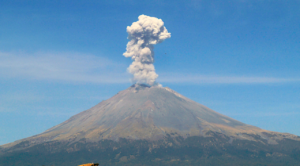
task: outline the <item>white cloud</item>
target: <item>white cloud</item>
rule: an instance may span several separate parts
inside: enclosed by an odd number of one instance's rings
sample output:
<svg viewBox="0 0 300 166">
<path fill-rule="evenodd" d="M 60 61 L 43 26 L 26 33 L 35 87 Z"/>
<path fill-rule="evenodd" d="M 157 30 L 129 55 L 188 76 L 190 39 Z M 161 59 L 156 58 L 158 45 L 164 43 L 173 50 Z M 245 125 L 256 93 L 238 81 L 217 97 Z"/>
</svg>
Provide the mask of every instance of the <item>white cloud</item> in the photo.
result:
<svg viewBox="0 0 300 166">
<path fill-rule="evenodd" d="M 163 74 L 160 74 L 160 76 L 158 80 L 158 82 L 163 83 L 179 83 L 200 84 L 259 84 L 278 83 L 299 82 L 300 80 L 300 79 L 296 78 L 285 78 L 267 77 L 237 76 L 216 76 L 202 75 L 192 74 L 188 75 L 186 74 L 167 73 Z"/>
<path fill-rule="evenodd" d="M 0 78 L 12 78 L 36 80 L 43 80 L 78 83 L 110 83 L 130 83 L 130 76 L 126 71 L 126 64 L 121 64 L 99 56 L 74 53 L 35 53 L 31 55 L 22 53 L 6 53 L 0 52 Z M 160 83 L 195 84 L 258 84 L 281 83 L 300 82 L 300 78 L 287 78 L 244 76 L 215 76 L 194 74 L 174 73 L 164 73 L 159 74 L 158 81 Z"/>
<path fill-rule="evenodd" d="M 125 71 L 125 66 L 113 62 L 105 58 L 92 55 L 87 55 L 75 53 L 36 53 L 32 55 L 25 54 L 19 53 L 0 53 L 0 77 L 11 78 L 22 78 L 40 80 L 52 80 L 57 81 L 78 82 L 101 83 L 125 83 L 130 81 Z"/>
</svg>

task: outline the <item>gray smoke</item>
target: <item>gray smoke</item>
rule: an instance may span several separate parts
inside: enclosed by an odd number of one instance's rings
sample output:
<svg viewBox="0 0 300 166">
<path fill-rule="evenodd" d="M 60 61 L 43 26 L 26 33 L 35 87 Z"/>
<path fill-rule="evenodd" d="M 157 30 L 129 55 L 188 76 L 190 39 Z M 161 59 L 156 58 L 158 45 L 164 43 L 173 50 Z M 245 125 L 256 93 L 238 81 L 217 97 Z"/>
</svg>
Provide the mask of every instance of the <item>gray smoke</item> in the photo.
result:
<svg viewBox="0 0 300 166">
<path fill-rule="evenodd" d="M 126 57 L 131 57 L 133 61 L 131 65 L 127 68 L 129 73 L 133 74 L 133 78 L 132 81 L 138 83 L 144 83 L 152 86 L 156 83 L 155 81 L 158 76 L 155 71 L 154 64 L 153 66 L 154 60 L 154 45 L 160 43 L 166 39 L 171 37 L 167 30 L 164 26 L 164 22 L 160 19 L 144 15 L 140 15 L 137 22 L 133 22 L 132 25 L 127 27 L 128 39 L 130 40 L 127 45 L 126 51 L 123 55 Z"/>
</svg>

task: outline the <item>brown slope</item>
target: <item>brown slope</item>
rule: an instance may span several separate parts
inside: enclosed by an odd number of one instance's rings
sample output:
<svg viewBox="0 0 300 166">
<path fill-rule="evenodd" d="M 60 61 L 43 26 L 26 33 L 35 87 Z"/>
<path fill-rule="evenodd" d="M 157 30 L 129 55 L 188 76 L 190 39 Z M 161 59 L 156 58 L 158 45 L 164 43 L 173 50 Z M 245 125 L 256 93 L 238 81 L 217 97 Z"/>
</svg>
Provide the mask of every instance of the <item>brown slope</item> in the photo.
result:
<svg viewBox="0 0 300 166">
<path fill-rule="evenodd" d="M 62 141 L 75 142 L 83 138 L 93 142 L 105 139 L 116 140 L 120 138 L 135 139 L 158 140 L 170 135 L 174 137 L 181 136 L 185 138 L 192 136 L 202 136 L 207 137 L 210 131 L 222 133 L 234 139 L 240 139 L 256 141 L 255 135 L 267 140 L 272 144 L 276 144 L 276 141 L 286 138 L 300 140 L 297 136 L 263 130 L 259 128 L 245 124 L 223 115 L 216 112 L 181 95 L 168 88 L 158 87 L 150 87 L 143 85 L 134 85 L 107 100 L 102 102 L 90 109 L 82 112 L 72 117 L 68 120 L 38 135 L 24 139 L 8 144 L 2 146 L 2 148 L 8 148 L 24 141 L 28 141 L 28 146 L 51 141 Z"/>
</svg>

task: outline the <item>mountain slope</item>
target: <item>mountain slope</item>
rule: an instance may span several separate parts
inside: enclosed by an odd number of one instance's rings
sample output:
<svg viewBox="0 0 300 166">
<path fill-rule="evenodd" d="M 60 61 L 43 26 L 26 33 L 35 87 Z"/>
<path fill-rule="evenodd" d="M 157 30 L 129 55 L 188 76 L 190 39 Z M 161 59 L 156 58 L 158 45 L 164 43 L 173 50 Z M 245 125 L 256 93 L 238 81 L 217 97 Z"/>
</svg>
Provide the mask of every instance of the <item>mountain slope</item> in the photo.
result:
<svg viewBox="0 0 300 166">
<path fill-rule="evenodd" d="M 215 150 L 224 157 L 225 154 L 232 156 L 230 149 L 234 154 L 238 151 L 242 150 L 254 156 L 261 151 L 265 151 L 265 156 L 274 152 L 273 156 L 290 156 L 295 148 L 289 144 L 300 146 L 300 137 L 285 133 L 272 132 L 248 125 L 223 115 L 216 112 L 183 96 L 168 88 L 158 87 L 152 87 L 136 84 L 123 91 L 120 92 L 108 100 L 102 102 L 90 109 L 82 112 L 72 117 L 68 120 L 38 135 L 27 138 L 8 144 L 0 146 L 0 152 L 5 156 L 6 154 L 23 155 L 24 151 L 31 152 L 36 152 L 43 149 L 51 154 L 60 153 L 64 151 L 68 153 L 88 151 L 96 151 L 100 154 L 106 155 L 111 153 L 107 149 L 112 149 L 112 158 L 119 161 L 116 152 L 124 153 L 129 150 L 133 156 L 140 156 L 140 151 L 144 148 L 152 155 L 152 151 L 159 154 L 161 149 L 169 148 L 182 149 L 187 152 L 182 153 L 183 156 L 189 153 L 183 149 L 193 146 L 204 154 L 215 154 Z M 126 157 L 130 159 L 130 154 Z"/>
</svg>

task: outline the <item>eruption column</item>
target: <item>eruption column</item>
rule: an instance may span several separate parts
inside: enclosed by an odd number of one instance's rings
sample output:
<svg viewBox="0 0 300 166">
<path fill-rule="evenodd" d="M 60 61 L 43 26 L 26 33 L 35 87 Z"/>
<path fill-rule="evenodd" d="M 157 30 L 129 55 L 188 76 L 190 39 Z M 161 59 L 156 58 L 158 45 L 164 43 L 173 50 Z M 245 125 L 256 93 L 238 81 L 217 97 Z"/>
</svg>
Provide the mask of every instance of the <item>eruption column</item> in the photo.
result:
<svg viewBox="0 0 300 166">
<path fill-rule="evenodd" d="M 126 51 L 123 55 L 126 57 L 131 57 L 133 61 L 131 65 L 127 68 L 129 73 L 133 74 L 133 78 L 132 81 L 138 83 L 143 83 L 153 86 L 155 83 L 155 81 L 158 76 L 155 71 L 154 64 L 153 66 L 154 60 L 154 45 L 160 43 L 166 39 L 171 37 L 167 30 L 164 26 L 164 22 L 160 19 L 144 15 L 140 15 L 137 22 L 133 22 L 132 25 L 127 27 L 128 39 L 130 40 L 127 45 Z"/>
</svg>

